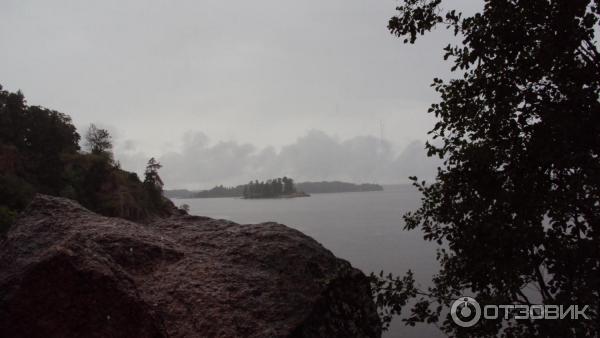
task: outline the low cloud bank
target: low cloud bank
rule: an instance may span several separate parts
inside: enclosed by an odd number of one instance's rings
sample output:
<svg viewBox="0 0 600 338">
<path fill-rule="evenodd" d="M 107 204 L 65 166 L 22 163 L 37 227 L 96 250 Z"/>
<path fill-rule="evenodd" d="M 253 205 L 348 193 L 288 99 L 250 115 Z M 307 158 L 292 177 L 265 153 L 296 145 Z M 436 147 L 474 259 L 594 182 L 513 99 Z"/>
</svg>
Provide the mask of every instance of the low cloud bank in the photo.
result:
<svg viewBox="0 0 600 338">
<path fill-rule="evenodd" d="M 300 138 L 294 143 L 283 146 L 278 152 L 274 147 L 258 148 L 252 144 L 227 141 L 212 143 L 203 132 L 189 132 L 183 138 L 180 150 L 167 152 L 161 155 L 155 155 L 163 165 L 161 175 L 168 188 L 180 188 L 197 189 L 208 188 L 218 184 L 231 185 L 240 184 L 256 179 L 262 180 L 272 177 L 290 176 L 299 181 L 339 180 L 353 182 L 370 182 L 383 184 L 407 182 L 409 176 L 414 175 L 424 179 L 432 179 L 441 161 L 427 157 L 423 141 L 413 141 L 400 151 L 396 151 L 390 142 L 371 136 L 359 136 L 344 140 L 329 135 L 321 131 L 313 130 Z M 136 150 L 135 144 L 131 139 L 118 144 L 115 148 L 115 155 L 125 169 L 142 173 L 145 163 L 151 155 Z"/>
</svg>

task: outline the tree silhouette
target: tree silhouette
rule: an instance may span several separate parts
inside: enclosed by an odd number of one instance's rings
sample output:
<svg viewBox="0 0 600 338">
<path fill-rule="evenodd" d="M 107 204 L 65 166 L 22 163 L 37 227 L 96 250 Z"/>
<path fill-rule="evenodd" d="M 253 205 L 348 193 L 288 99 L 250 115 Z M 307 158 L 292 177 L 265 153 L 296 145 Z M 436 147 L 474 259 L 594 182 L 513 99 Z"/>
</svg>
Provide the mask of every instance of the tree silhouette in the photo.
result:
<svg viewBox="0 0 600 338">
<path fill-rule="evenodd" d="M 103 155 L 112 158 L 112 142 L 111 137 L 109 133 L 106 129 L 98 128 L 95 124 L 91 124 L 88 129 L 85 138 L 88 149 L 92 154 Z"/>
<path fill-rule="evenodd" d="M 163 182 L 158 173 L 158 170 L 162 168 L 162 166 L 153 156 L 148 162 L 145 171 L 145 178 L 144 182 L 153 186 L 162 191 L 163 186 Z"/>
<path fill-rule="evenodd" d="M 419 298 L 406 322 L 413 325 L 417 322 L 438 323 L 443 331 L 454 336 L 562 336 L 599 336 L 600 243 L 600 56 L 594 34 L 600 18 L 600 2 L 591 0 L 511 1 L 505 0 L 485 1 L 484 11 L 468 17 L 454 10 L 443 12 L 440 0 L 404 0 L 389 23 L 390 32 L 411 43 L 441 23 L 461 37 L 462 44 L 444 47 L 444 58 L 452 60 L 452 68 L 459 76 L 449 81 L 434 79 L 433 86 L 442 99 L 428 110 L 439 119 L 430 134 L 440 143 L 426 145 L 429 154 L 445 160 L 432 184 L 414 181 L 423 196 L 421 208 L 405 215 L 407 229 L 421 228 L 426 240 L 443 244 L 438 254 L 442 269 L 433 281 L 434 286 Z M 452 323 L 442 310 L 454 299 L 465 292 L 472 293 L 481 304 L 527 304 L 540 299 L 545 304 L 587 304 L 589 320 L 559 320 L 481 321 L 472 328 L 460 328 Z M 407 300 L 418 294 L 409 275 L 407 279 L 378 278 L 374 285 L 384 312 L 397 313 Z"/>
<path fill-rule="evenodd" d="M 291 194 L 296 192 L 293 179 L 287 177 L 283 177 L 282 179 L 283 185 L 283 193 L 286 194 Z"/>
<path fill-rule="evenodd" d="M 143 184 L 150 198 L 150 204 L 155 208 L 159 208 L 163 206 L 163 182 L 158 173 L 158 170 L 163 167 L 153 156 L 148 162 L 145 171 L 145 176 Z"/>
</svg>

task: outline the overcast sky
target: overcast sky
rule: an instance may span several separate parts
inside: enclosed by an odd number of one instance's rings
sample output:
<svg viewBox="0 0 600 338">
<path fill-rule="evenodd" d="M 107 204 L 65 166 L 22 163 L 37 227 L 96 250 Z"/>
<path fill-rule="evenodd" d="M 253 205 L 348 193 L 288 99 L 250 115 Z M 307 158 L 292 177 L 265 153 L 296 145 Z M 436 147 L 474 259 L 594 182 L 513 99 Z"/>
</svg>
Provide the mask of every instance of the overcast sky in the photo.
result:
<svg viewBox="0 0 600 338">
<path fill-rule="evenodd" d="M 448 77 L 448 64 L 442 61 L 442 50 L 451 35 L 444 31 L 434 32 L 415 45 L 405 45 L 386 30 L 387 22 L 395 12 L 396 0 L 326 0 L 189 1 L 155 0 L 54 1 L 2 0 L 0 4 L 0 83 L 8 90 L 22 89 L 30 104 L 45 106 L 71 115 L 76 125 L 83 130 L 91 121 L 108 128 L 115 138 L 116 155 L 126 169 L 138 170 L 150 155 L 163 160 L 167 186 L 203 187 L 218 183 L 229 184 L 259 175 L 295 175 L 304 179 L 346 179 L 389 183 L 406 181 L 406 172 L 397 171 L 398 160 L 409 153 L 416 159 L 418 144 L 425 140 L 434 120 L 424 112 L 437 97 L 429 85 L 435 76 Z M 473 0 L 453 0 L 451 4 L 473 9 L 481 3 Z M 345 152 L 334 156 L 318 149 L 335 149 Z M 365 166 L 367 160 L 378 160 L 377 165 Z M 407 171 L 419 171 L 419 165 Z"/>
</svg>

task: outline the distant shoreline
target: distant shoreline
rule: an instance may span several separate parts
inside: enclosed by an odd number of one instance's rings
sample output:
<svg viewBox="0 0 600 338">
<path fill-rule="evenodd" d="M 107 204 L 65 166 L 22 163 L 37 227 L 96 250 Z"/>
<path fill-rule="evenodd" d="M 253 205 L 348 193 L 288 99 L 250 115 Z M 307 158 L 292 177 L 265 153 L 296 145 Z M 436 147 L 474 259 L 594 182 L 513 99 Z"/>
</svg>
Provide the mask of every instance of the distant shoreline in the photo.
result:
<svg viewBox="0 0 600 338">
<path fill-rule="evenodd" d="M 183 189 L 165 190 L 164 192 L 166 197 L 176 199 L 216 198 L 232 198 L 255 199 L 274 199 L 285 198 L 308 197 L 312 194 L 337 193 L 354 192 L 364 192 L 383 191 L 384 187 L 378 184 L 373 184 L 367 183 L 359 184 L 337 181 L 323 181 L 321 182 L 304 182 L 296 184 L 298 192 L 290 195 L 285 195 L 270 197 L 265 197 L 243 198 L 243 185 L 228 188 L 221 186 L 217 186 L 210 190 L 194 191 Z"/>
<path fill-rule="evenodd" d="M 276 196 L 270 197 L 254 197 L 250 198 L 241 196 L 240 195 L 241 199 L 287 199 L 305 197 L 310 197 L 311 195 L 304 192 L 296 192 L 296 193 L 285 195 Z M 201 198 L 207 198 L 205 197 L 198 197 Z"/>
</svg>

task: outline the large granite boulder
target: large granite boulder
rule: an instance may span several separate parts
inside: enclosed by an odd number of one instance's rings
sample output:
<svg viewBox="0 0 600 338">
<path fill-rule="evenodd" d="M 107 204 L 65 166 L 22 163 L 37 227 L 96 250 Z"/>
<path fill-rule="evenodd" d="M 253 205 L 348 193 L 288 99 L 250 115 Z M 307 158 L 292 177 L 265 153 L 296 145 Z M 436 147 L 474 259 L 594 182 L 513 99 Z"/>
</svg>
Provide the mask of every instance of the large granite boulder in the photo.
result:
<svg viewBox="0 0 600 338">
<path fill-rule="evenodd" d="M 38 195 L 0 244 L 0 337 L 380 337 L 381 328 L 371 296 L 368 280 L 363 274 L 299 231 L 274 223 L 246 225 L 203 217 L 178 216 L 143 225 L 116 218 L 103 217 L 87 210 L 71 200 Z"/>
</svg>

